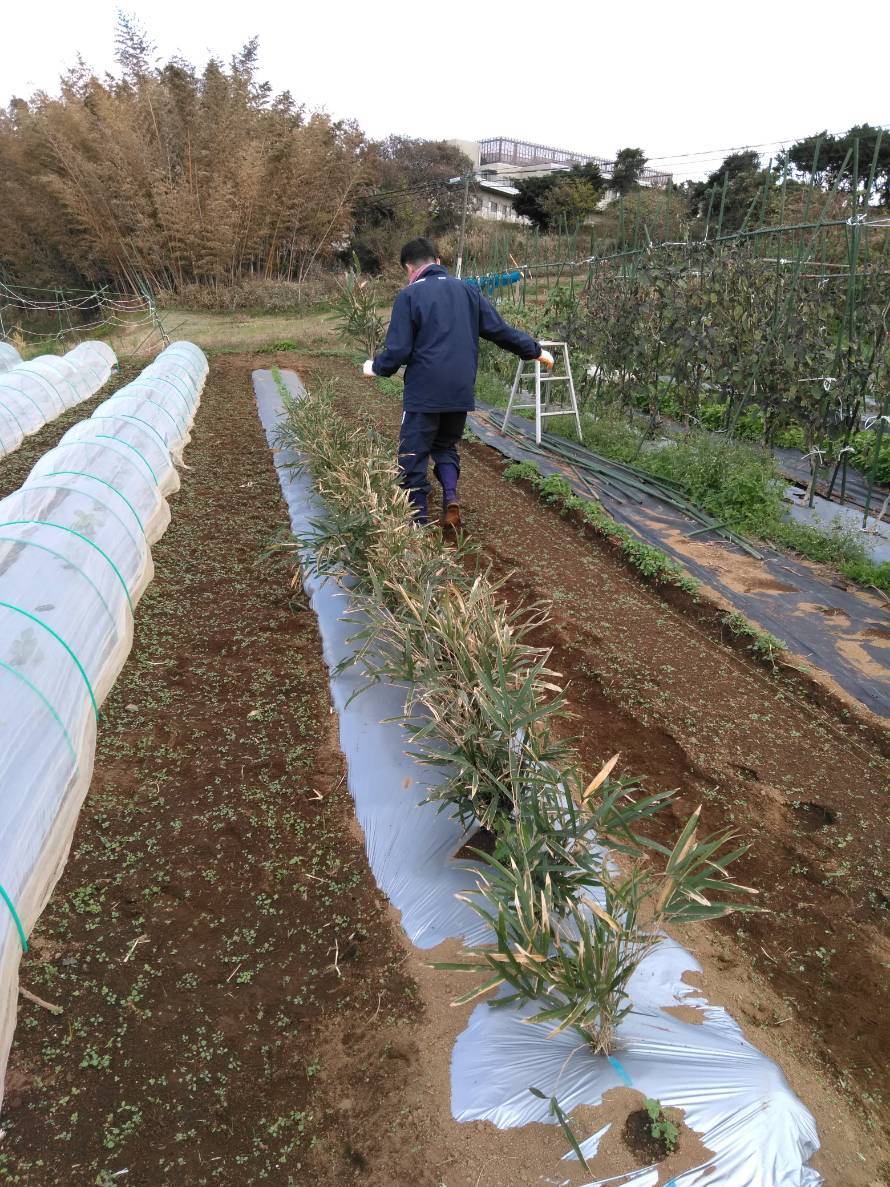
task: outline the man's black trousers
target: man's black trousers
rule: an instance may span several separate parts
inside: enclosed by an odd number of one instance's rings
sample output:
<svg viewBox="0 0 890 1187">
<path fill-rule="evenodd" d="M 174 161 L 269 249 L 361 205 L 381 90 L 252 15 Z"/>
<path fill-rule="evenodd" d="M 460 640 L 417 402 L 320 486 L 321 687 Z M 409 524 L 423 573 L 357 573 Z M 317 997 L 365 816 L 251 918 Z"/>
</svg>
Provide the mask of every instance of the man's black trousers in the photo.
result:
<svg viewBox="0 0 890 1187">
<path fill-rule="evenodd" d="M 399 442 L 399 464 L 402 476 L 401 483 L 409 492 L 415 505 L 425 504 L 430 491 L 428 464 L 432 456 L 436 478 L 442 483 L 447 497 L 451 483 L 455 489 L 460 469 L 458 445 L 465 427 L 467 412 L 418 412 L 404 411 L 402 419 Z"/>
</svg>

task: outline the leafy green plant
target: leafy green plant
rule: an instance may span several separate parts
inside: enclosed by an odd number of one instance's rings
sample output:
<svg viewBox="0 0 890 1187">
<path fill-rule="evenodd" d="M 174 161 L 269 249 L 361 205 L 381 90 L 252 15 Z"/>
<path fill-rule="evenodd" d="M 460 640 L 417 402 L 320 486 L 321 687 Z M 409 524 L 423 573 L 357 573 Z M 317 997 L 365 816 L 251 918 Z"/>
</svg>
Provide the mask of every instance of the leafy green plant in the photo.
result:
<svg viewBox="0 0 890 1187">
<path fill-rule="evenodd" d="M 742 442 L 729 442 L 708 433 L 689 433 L 660 448 L 645 452 L 638 460 L 638 465 L 654 475 L 677 482 L 696 504 L 722 522 L 730 521 L 743 529 L 755 529 L 766 521 L 777 519 L 781 513 L 785 482 L 781 479 L 774 458 L 762 449 Z"/>
<path fill-rule="evenodd" d="M 743 615 L 735 610 L 722 615 L 722 620 L 734 636 L 750 640 L 749 647 L 752 652 L 776 669 L 778 658 L 788 650 L 786 644 L 771 634 L 758 628 Z"/>
<path fill-rule="evenodd" d="M 874 465 L 875 481 L 883 485 L 890 485 L 890 438 L 885 437 L 879 453 L 876 444 L 876 435 L 874 431 L 857 433 L 850 442 L 853 452 L 851 459 L 852 464 L 869 473 Z"/>
<path fill-rule="evenodd" d="M 565 1113 L 555 1096 L 548 1097 L 540 1089 L 530 1086 L 528 1091 L 539 1099 L 548 1101 L 550 1114 L 556 1119 L 586 1174 L 591 1173 L 591 1169 L 585 1158 L 580 1145 Z"/>
<path fill-rule="evenodd" d="M 353 255 L 353 267 L 340 285 L 340 294 L 334 304 L 340 336 L 344 342 L 357 346 L 370 358 L 377 354 L 383 341 L 385 327 L 378 310 L 381 300 L 376 282 L 362 275 L 358 258 Z"/>
<path fill-rule="evenodd" d="M 666 1116 L 661 1102 L 653 1098 L 646 1098 L 644 1106 L 649 1118 L 649 1130 L 653 1139 L 669 1153 L 677 1149 L 679 1142 L 679 1127 Z"/>
<path fill-rule="evenodd" d="M 502 986 L 509 990 L 490 1001 L 495 1009 L 526 1001 L 542 1006 L 530 1020 L 554 1024 L 557 1031 L 572 1026 L 596 1052 L 611 1050 L 617 1028 L 631 1008 L 626 985 L 648 952 L 661 941 L 663 925 L 717 918 L 747 905 L 731 904 L 721 896 L 751 893 L 749 889 L 727 880 L 727 867 L 743 853 L 745 848 L 725 848 L 734 839 L 730 830 L 698 839 L 699 809 L 693 814 L 672 849 L 635 834 L 635 860 L 618 869 L 602 851 L 590 848 L 574 857 L 582 872 L 577 896 L 563 897 L 551 877 L 538 884 L 525 853 L 516 845 L 509 865 L 495 863 L 483 874 L 478 893 L 461 896 L 492 930 L 496 944 L 467 948 L 463 960 L 440 966 L 483 974 L 485 979 L 460 1000 L 465 1003 Z M 646 858 L 657 852 L 665 858 L 664 870 L 656 871 Z"/>
<path fill-rule="evenodd" d="M 375 385 L 377 390 L 388 396 L 396 397 L 400 399 L 403 393 L 403 384 L 400 379 L 393 377 L 378 377 L 375 381 Z"/>
<path fill-rule="evenodd" d="M 528 635 L 547 620 L 543 609 L 510 611 L 497 596 L 497 586 L 479 575 L 467 589 L 452 574 L 444 581 L 432 565 L 432 579 L 420 587 L 406 576 L 397 584 L 372 573 L 369 594 L 353 593 L 353 605 L 366 622 L 353 638 L 360 643 L 360 659 L 370 679 L 407 683 L 405 722 L 416 756 L 424 763 L 442 768 L 447 776 L 433 793 L 443 807 L 451 807 L 466 828 L 476 819 L 487 829 L 499 833 L 516 814 L 527 779 L 541 764 L 558 762 L 566 746 L 554 738 L 550 722 L 564 713 L 564 696 L 548 663 L 548 652 L 527 643 Z"/>
</svg>

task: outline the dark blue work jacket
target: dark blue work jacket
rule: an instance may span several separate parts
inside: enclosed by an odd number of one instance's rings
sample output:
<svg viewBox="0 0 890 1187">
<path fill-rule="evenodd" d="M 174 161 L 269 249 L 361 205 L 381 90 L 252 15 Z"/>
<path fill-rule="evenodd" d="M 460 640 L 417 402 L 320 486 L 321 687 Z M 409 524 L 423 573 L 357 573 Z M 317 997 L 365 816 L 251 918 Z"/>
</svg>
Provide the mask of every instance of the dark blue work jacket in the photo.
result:
<svg viewBox="0 0 890 1187">
<path fill-rule="evenodd" d="M 374 373 L 380 376 L 391 376 L 405 363 L 404 406 L 406 411 L 430 412 L 467 411 L 474 409 L 474 388 L 477 370 L 479 337 L 484 338 L 526 360 L 538 358 L 542 348 L 529 334 L 508 325 L 477 288 L 450 276 L 442 265 L 430 265 L 418 279 L 400 291 L 395 300 L 383 349 L 373 362 Z"/>
</svg>

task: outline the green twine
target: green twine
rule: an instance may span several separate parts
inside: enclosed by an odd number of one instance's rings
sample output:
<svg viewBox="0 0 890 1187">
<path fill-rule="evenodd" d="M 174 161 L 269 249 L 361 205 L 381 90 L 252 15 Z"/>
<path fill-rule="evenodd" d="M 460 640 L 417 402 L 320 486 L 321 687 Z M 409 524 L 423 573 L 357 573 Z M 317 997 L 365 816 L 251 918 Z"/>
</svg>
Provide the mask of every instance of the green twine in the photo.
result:
<svg viewBox="0 0 890 1187">
<path fill-rule="evenodd" d="M 70 470 L 54 471 L 42 472 L 36 477 L 68 476 L 67 475 L 84 477 L 98 482 L 114 492 L 120 497 L 131 511 L 144 535 L 145 533 L 141 517 L 127 497 L 111 483 L 95 475 L 84 471 Z M 26 485 L 22 490 L 28 490 Z"/>
<path fill-rule="evenodd" d="M 91 683 L 87 674 L 77 655 L 60 634 L 34 614 L 10 603 L 0 600 L 0 608 L 5 608 L 15 613 L 20 614 L 44 629 L 61 644 L 73 661 L 85 683 L 96 719 L 98 722 L 98 707 Z"/>
<path fill-rule="evenodd" d="M 70 533 L 95 549 L 108 562 L 118 579 L 124 591 L 131 614 L 135 611 L 127 584 L 120 570 L 111 558 L 93 541 L 83 534 L 69 527 L 51 522 L 31 519 L 23 519 L 21 520 L 5 521 L 0 523 L 0 527 L 24 525 L 36 525 L 42 527 L 50 527 Z M 24 544 L 34 544 L 31 540 L 15 541 Z M 58 489 L 52 487 L 43 489 Z"/>
<path fill-rule="evenodd" d="M 0 884 L 0 894 L 10 910 L 18 932 L 23 952 L 27 954 L 28 948 L 28 944 L 26 935 L 21 920 L 11 899 L 4 887 Z"/>
<path fill-rule="evenodd" d="M 49 700 L 37 686 L 28 678 L 5 661 L 0 660 L 0 667 L 22 682 L 40 699 L 60 728 L 67 744 L 76 769 L 78 765 L 77 753 L 66 728 L 61 718 Z"/>
</svg>

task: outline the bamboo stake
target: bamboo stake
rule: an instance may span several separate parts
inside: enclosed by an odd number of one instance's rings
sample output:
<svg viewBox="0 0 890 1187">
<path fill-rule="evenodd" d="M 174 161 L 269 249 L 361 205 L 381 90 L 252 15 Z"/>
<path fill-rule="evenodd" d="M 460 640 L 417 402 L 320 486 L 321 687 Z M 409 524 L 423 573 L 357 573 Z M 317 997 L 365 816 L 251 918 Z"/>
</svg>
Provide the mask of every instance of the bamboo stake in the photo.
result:
<svg viewBox="0 0 890 1187">
<path fill-rule="evenodd" d="M 34 1004 L 39 1006 L 52 1014 L 57 1016 L 63 1014 L 63 1007 L 46 1001 L 24 987 L 20 984 L 19 989 L 20 995 Z"/>
</svg>

